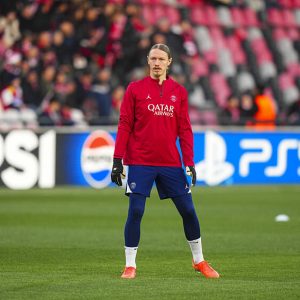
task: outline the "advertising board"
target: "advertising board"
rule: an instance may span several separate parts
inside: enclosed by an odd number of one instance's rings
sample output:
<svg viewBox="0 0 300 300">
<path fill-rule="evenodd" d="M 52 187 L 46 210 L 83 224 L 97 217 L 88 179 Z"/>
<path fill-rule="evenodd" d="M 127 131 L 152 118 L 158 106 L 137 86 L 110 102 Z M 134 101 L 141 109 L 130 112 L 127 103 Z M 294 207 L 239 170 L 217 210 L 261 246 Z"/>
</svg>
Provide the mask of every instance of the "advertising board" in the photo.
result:
<svg viewBox="0 0 300 300">
<path fill-rule="evenodd" d="M 36 133 L 30 130 L 14 130 L 6 134 L 0 134 L 0 185 L 13 189 L 28 189 L 33 187 L 46 188 L 51 188 L 58 185 L 90 186 L 99 189 L 109 186 L 113 186 L 110 181 L 110 173 L 116 133 L 103 130 L 96 130 L 89 132 L 61 133 L 51 130 L 41 133 Z M 236 131 L 213 131 L 209 130 L 204 132 L 194 132 L 194 141 L 195 165 L 197 173 L 197 184 L 209 186 L 243 184 L 300 184 L 300 132 L 258 132 Z"/>
</svg>

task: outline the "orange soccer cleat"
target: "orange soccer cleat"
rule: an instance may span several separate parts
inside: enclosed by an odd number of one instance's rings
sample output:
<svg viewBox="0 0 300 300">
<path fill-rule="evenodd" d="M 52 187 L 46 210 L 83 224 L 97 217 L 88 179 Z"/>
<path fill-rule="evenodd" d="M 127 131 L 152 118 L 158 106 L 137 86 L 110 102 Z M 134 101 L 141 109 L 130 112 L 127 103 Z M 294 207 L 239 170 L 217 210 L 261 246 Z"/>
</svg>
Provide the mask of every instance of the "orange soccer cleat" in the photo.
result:
<svg viewBox="0 0 300 300">
<path fill-rule="evenodd" d="M 134 279 L 136 275 L 136 268 L 132 267 L 125 267 L 125 268 L 121 276 L 121 278 L 126 279 Z"/>
<path fill-rule="evenodd" d="M 217 271 L 216 271 L 211 267 L 207 261 L 203 261 L 197 264 L 192 264 L 195 271 L 200 272 L 207 278 L 219 278 L 220 276 Z"/>
</svg>

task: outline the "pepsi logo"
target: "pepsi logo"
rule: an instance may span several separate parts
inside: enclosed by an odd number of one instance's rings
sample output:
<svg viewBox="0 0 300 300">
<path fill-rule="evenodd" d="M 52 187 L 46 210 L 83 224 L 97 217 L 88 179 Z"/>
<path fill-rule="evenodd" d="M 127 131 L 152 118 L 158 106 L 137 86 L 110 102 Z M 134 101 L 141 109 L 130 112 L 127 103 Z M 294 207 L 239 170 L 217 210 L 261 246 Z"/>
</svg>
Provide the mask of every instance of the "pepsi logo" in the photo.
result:
<svg viewBox="0 0 300 300">
<path fill-rule="evenodd" d="M 103 188 L 109 185 L 111 181 L 110 174 L 113 161 L 113 157 L 114 147 L 115 143 L 113 138 L 110 134 L 105 131 L 99 130 L 93 132 L 88 136 L 83 145 L 81 153 L 81 167 L 84 177 L 88 183 L 90 185 L 95 188 Z"/>
</svg>

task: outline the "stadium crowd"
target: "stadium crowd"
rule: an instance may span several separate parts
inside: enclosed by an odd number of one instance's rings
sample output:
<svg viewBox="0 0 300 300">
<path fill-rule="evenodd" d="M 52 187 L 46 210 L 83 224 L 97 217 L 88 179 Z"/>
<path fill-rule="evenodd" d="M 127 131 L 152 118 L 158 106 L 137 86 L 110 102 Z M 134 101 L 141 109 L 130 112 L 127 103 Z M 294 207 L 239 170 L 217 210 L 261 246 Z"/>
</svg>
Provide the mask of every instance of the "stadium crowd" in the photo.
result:
<svg viewBox="0 0 300 300">
<path fill-rule="evenodd" d="M 0 129 L 15 127 L 111 125 L 117 123 L 120 106 L 126 86 L 130 81 L 141 78 L 147 73 L 145 57 L 153 43 L 167 43 L 173 51 L 173 62 L 169 74 L 186 87 L 189 93 L 190 115 L 193 124 L 206 125 L 237 125 L 256 126 L 260 124 L 273 127 L 279 125 L 300 125 L 300 66 L 299 62 L 300 46 L 300 0 L 278 1 L 248 0 L 224 1 L 200 0 L 110 1 L 76 0 L 63 1 L 53 0 L 0 1 Z M 284 21 L 278 14 L 283 12 L 287 13 L 289 24 Z"/>
</svg>

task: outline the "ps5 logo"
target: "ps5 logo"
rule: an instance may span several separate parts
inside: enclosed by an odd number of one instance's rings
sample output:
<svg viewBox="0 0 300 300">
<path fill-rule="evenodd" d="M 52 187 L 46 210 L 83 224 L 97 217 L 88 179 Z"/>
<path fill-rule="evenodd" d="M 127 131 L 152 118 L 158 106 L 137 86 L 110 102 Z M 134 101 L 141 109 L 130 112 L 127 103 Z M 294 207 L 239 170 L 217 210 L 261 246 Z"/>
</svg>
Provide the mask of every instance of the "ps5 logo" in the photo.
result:
<svg viewBox="0 0 300 300">
<path fill-rule="evenodd" d="M 234 181 L 246 179 L 256 183 L 260 180 L 256 177 L 277 178 L 288 175 L 288 165 L 296 169 L 296 176 L 300 176 L 300 140 L 296 138 L 284 138 L 280 140 L 278 144 L 272 143 L 272 139 L 262 138 L 242 138 L 239 142 L 239 150 L 235 149 L 238 161 L 235 165 L 227 161 L 227 149 L 226 140 L 220 135 L 211 131 L 205 132 L 204 147 L 204 159 L 195 165 L 199 181 L 202 181 L 208 185 L 212 186 L 217 185 L 230 180 Z M 289 162 L 289 155 L 298 156 L 298 163 L 291 165 Z M 230 148 L 233 152 L 235 148 Z M 235 171 L 235 166 L 237 170 Z"/>
<path fill-rule="evenodd" d="M 208 131 L 205 135 L 204 160 L 196 164 L 196 169 L 198 177 L 198 180 L 203 181 L 208 185 L 212 186 L 217 185 L 221 183 L 232 176 L 234 172 L 234 167 L 231 163 L 227 162 L 226 163 L 227 149 L 225 141 L 221 136 L 214 132 Z"/>
<path fill-rule="evenodd" d="M 270 141 L 266 139 L 242 139 L 240 142 L 240 148 L 248 151 L 242 155 L 239 163 L 240 175 L 244 177 L 248 176 L 250 172 L 250 168 L 251 164 L 268 162 L 271 158 L 273 150 L 272 145 Z M 276 177 L 283 176 L 287 170 L 288 162 L 288 152 L 292 150 L 298 150 L 298 156 L 300 159 L 300 140 L 294 139 L 282 139 L 278 145 L 276 166 L 267 166 L 264 170 L 264 174 L 268 177 Z M 298 167 L 297 172 L 300 177 L 300 167 Z"/>
</svg>

